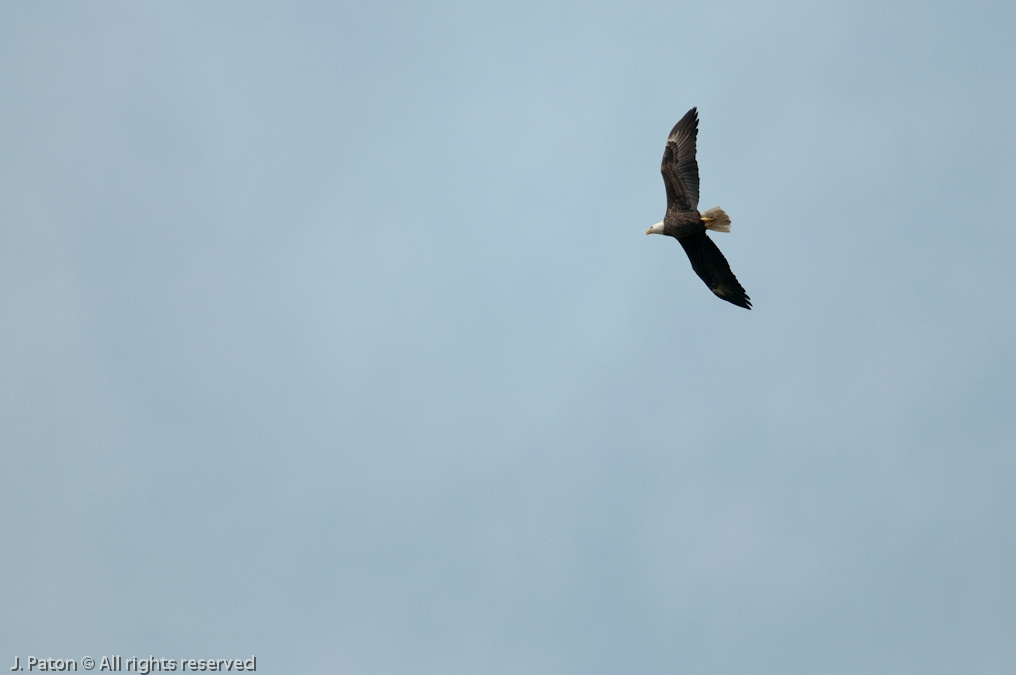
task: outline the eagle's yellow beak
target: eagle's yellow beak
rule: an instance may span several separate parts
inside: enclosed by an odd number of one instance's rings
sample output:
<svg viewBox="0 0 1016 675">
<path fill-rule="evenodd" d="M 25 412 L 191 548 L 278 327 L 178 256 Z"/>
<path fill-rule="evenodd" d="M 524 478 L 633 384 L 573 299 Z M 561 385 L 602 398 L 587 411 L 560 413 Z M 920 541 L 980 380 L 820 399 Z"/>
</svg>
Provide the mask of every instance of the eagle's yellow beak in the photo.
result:
<svg viewBox="0 0 1016 675">
<path fill-rule="evenodd" d="M 652 228 L 648 228 L 650 229 L 647 229 L 646 234 L 651 234 L 652 230 Z"/>
</svg>

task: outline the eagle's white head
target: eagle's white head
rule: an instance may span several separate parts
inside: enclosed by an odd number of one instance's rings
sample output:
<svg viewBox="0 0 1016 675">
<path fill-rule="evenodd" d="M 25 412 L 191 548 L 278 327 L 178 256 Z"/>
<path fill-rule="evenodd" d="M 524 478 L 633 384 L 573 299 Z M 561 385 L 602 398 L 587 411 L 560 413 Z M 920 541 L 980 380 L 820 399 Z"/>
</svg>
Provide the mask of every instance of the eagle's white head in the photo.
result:
<svg viewBox="0 0 1016 675">
<path fill-rule="evenodd" d="M 663 222 L 659 222 L 647 230 L 645 234 L 663 234 L 664 225 Z"/>
</svg>

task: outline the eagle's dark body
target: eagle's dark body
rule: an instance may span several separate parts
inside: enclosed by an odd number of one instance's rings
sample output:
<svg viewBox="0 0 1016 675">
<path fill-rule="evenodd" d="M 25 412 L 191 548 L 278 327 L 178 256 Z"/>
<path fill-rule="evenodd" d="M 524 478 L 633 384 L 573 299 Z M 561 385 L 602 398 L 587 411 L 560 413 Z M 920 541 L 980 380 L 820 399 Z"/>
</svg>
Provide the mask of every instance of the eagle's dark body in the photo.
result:
<svg viewBox="0 0 1016 675">
<path fill-rule="evenodd" d="M 664 224 L 663 234 L 680 239 L 686 237 L 699 234 L 704 234 L 706 229 L 704 222 L 699 211 L 695 210 L 688 211 L 668 208 L 663 222 Z"/>
<path fill-rule="evenodd" d="M 729 219 L 719 207 L 702 213 L 697 210 L 699 195 L 699 180 L 696 156 L 696 144 L 698 120 L 696 108 L 692 108 L 673 128 L 668 138 L 661 166 L 667 194 L 667 210 L 660 230 L 656 225 L 647 233 L 658 233 L 674 237 L 679 241 L 690 259 L 693 269 L 718 297 L 746 309 L 751 309 L 750 299 L 732 272 L 725 258 L 706 233 L 707 229 L 729 232 Z"/>
</svg>

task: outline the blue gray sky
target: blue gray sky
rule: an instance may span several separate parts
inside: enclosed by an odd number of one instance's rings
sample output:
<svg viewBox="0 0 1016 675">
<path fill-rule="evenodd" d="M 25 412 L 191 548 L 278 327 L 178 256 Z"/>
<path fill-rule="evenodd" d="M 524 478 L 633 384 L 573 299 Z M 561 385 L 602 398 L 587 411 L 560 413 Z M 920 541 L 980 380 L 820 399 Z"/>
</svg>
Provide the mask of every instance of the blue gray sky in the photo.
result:
<svg viewBox="0 0 1016 675">
<path fill-rule="evenodd" d="M 1016 264 L 1016 7 L 1010 2 L 719 2 L 703 3 L 0 3 L 0 555 L 0 658 L 133 656 L 227 658 L 256 654 L 262 672 L 379 674 L 848 673 L 999 673 L 1016 663 Z M 722 205 L 733 217 L 733 233 L 713 235 L 756 305 L 750 313 L 716 299 L 698 279 L 676 241 L 643 235 L 666 208 L 659 163 L 670 126 L 698 105 L 701 206 Z"/>
</svg>

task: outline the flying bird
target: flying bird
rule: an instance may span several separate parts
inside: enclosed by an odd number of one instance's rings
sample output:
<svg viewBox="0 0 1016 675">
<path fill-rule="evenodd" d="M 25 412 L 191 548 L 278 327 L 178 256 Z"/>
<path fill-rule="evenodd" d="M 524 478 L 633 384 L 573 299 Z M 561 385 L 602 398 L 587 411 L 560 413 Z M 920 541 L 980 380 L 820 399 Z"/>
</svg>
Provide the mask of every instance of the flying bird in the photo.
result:
<svg viewBox="0 0 1016 675">
<path fill-rule="evenodd" d="M 706 234 L 706 230 L 730 232 L 731 220 L 719 206 L 700 213 L 697 209 L 699 197 L 699 178 L 696 157 L 696 141 L 698 126 L 697 108 L 691 108 L 673 128 L 668 138 L 662 161 L 661 170 L 667 193 L 667 208 L 664 220 L 648 229 L 645 234 L 661 234 L 675 237 L 687 253 L 694 270 L 716 296 L 741 307 L 751 309 L 750 299 L 732 272 L 726 260 L 716 245 Z"/>
</svg>

